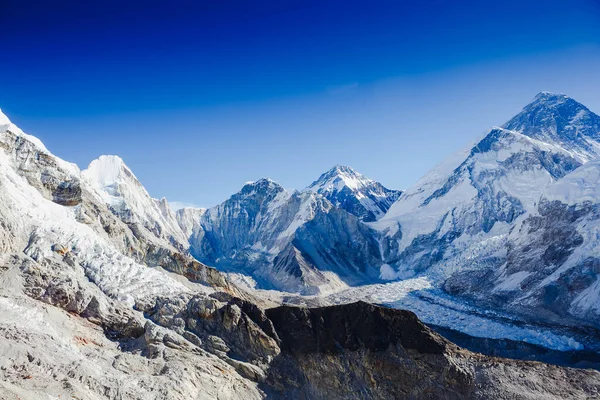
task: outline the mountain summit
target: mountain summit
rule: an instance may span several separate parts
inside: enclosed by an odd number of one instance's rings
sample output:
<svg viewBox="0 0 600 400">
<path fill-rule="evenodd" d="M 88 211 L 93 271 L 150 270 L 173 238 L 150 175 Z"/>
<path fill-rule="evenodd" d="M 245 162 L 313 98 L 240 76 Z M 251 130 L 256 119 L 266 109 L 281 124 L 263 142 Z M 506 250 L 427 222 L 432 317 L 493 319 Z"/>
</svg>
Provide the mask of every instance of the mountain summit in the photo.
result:
<svg viewBox="0 0 600 400">
<path fill-rule="evenodd" d="M 534 139 L 559 146 L 570 152 L 586 161 L 596 157 L 600 154 L 600 148 L 597 143 L 600 139 L 600 117 L 583 105 L 570 97 L 563 94 L 556 94 L 548 92 L 540 92 L 531 103 L 524 107 L 522 111 L 514 117 L 503 126 L 506 129 L 518 132 Z"/>
<path fill-rule="evenodd" d="M 394 202 L 399 198 L 402 192 L 397 190 L 391 190 L 386 188 L 380 183 L 367 178 L 350 167 L 342 165 L 336 165 L 331 169 L 324 173 L 306 189 L 320 194 L 327 198 L 332 204 L 343 209 L 356 216 L 365 222 L 375 221 L 383 216 Z"/>
</svg>

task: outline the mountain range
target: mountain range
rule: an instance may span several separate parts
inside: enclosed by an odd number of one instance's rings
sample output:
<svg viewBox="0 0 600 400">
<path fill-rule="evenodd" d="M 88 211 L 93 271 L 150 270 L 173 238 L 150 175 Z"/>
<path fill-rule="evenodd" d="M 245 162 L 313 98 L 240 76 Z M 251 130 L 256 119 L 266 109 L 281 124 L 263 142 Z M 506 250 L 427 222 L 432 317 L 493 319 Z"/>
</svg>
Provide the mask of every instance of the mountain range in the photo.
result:
<svg viewBox="0 0 600 400">
<path fill-rule="evenodd" d="M 501 127 L 495 127 L 465 150 L 451 156 L 405 191 L 390 190 L 345 166 L 335 166 L 302 191 L 288 191 L 273 181 L 263 180 L 248 184 L 224 203 L 207 210 L 192 227 L 183 224 L 182 228 L 188 232 L 191 252 L 197 259 L 225 271 L 245 274 L 255 278 L 256 287 L 300 293 L 326 295 L 344 288 L 426 276 L 432 285 L 453 296 L 465 298 L 476 304 L 548 322 L 598 327 L 598 297 L 600 293 L 594 237 L 597 198 L 584 188 L 598 184 L 593 179 L 600 143 L 600 117 L 568 96 L 542 92 L 517 115 Z"/>
<path fill-rule="evenodd" d="M 487 357 L 458 348 L 420 322 L 490 340 L 504 340 L 561 352 L 600 353 L 600 223 L 600 117 L 567 95 L 542 92 L 514 118 L 450 157 L 405 191 L 391 190 L 346 166 L 336 165 L 303 190 L 288 190 L 268 178 L 248 183 L 228 199 L 213 208 L 172 210 L 166 199 L 153 199 L 119 156 L 101 156 L 84 170 L 53 155 L 37 138 L 25 133 L 0 112 L 0 310 L 0 394 L 7 399 L 75 396 L 79 398 L 355 398 L 358 390 L 363 398 L 497 398 L 501 395 L 529 398 L 586 398 L 600 393 L 599 372 Z M 378 307 L 359 300 L 389 306 Z"/>
</svg>

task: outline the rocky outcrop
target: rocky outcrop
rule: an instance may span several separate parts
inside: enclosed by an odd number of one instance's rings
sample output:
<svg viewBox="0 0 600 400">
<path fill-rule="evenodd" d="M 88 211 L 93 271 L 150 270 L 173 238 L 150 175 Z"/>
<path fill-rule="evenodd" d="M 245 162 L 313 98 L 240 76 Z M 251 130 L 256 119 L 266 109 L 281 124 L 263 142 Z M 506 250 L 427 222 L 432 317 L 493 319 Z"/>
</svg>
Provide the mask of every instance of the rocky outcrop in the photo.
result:
<svg viewBox="0 0 600 400">
<path fill-rule="evenodd" d="M 384 308 L 361 302 L 350 304 L 312 309 L 284 306 L 266 311 L 281 341 L 281 352 L 270 365 L 264 389 L 272 398 L 349 399 L 427 399 L 572 398 L 597 394 L 600 389 L 600 372 L 568 369 L 536 363 L 521 362 L 478 355 L 459 348 L 441 337 L 422 324 L 412 312 Z M 558 377 L 580 383 L 576 385 L 562 385 L 555 382 Z M 544 386 L 550 380 L 550 386 Z"/>
</svg>

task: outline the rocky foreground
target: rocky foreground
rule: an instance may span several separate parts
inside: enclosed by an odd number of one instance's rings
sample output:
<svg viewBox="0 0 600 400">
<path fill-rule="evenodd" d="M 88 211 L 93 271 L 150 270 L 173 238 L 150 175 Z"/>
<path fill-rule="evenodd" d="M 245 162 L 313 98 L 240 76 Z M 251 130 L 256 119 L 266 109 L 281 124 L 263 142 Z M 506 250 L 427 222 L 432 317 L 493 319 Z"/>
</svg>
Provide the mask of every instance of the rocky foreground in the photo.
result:
<svg viewBox="0 0 600 400">
<path fill-rule="evenodd" d="M 81 399 L 256 399 L 263 398 L 332 399 L 582 399 L 600 397 L 600 373 L 593 370 L 573 369 L 538 363 L 488 357 L 461 349 L 430 330 L 411 312 L 378 307 L 364 302 L 311 309 L 288 306 L 265 309 L 225 292 L 162 298 L 138 311 L 130 310 L 110 301 L 107 308 L 100 307 L 93 295 L 87 304 L 77 305 L 77 301 L 88 296 L 84 288 L 72 292 L 67 284 L 62 291 L 47 285 L 42 301 L 22 296 L 6 295 L 0 298 L 2 313 L 0 349 L 0 398 L 8 399 L 76 398 Z M 2 270 L 1 280 L 3 289 L 16 287 L 40 273 L 30 262 Z"/>
</svg>

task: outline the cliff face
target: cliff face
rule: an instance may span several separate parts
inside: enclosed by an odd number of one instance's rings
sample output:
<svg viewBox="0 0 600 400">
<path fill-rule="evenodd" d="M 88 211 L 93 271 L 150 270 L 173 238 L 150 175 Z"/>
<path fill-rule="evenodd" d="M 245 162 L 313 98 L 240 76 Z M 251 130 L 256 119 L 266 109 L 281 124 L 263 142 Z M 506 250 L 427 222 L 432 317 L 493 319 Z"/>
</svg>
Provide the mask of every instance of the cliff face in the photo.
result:
<svg viewBox="0 0 600 400">
<path fill-rule="evenodd" d="M 584 398 L 600 392 L 600 375 L 597 371 L 571 369 L 532 362 L 517 361 L 479 355 L 460 348 L 444 339 L 420 322 L 414 314 L 408 311 L 384 308 L 361 302 L 351 304 L 311 309 L 284 306 L 265 311 L 281 341 L 281 352 L 271 363 L 264 386 L 265 392 L 273 398 L 330 399 L 493 399 L 504 398 L 517 399 L 542 398 L 547 399 Z"/>
<path fill-rule="evenodd" d="M 427 397 L 441 399 L 468 397 L 473 393 L 473 377 L 464 370 L 451 362 L 445 355 L 449 343 L 421 323 L 412 312 L 383 308 L 362 302 L 352 304 L 311 309 L 284 307 L 267 310 L 267 314 L 271 320 L 281 340 L 282 353 L 274 361 L 269 372 L 267 383 L 273 390 L 274 397 L 309 398 L 365 398 L 382 399 Z"/>
</svg>

